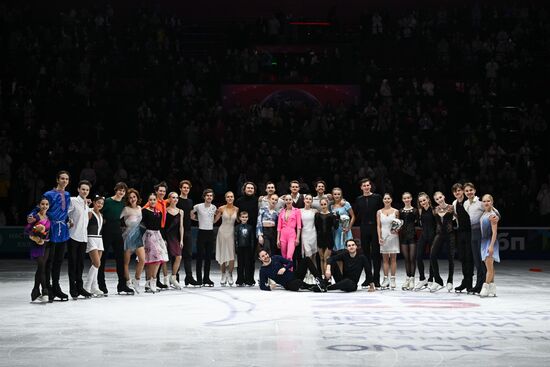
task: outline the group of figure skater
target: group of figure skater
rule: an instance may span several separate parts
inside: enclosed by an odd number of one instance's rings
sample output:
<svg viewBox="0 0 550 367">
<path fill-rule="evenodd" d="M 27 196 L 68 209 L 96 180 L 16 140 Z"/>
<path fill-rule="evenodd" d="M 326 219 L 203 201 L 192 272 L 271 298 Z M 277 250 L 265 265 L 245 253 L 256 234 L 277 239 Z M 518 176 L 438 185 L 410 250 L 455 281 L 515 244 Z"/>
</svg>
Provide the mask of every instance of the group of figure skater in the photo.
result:
<svg viewBox="0 0 550 367">
<path fill-rule="evenodd" d="M 345 199 L 339 187 L 326 194 L 326 183 L 321 180 L 315 183 L 316 195 L 300 193 L 299 181 L 290 181 L 290 194 L 278 196 L 273 182 L 266 183 L 265 195 L 256 197 L 257 188 L 253 182 L 244 182 L 241 196 L 236 199 L 233 192 L 226 192 L 224 205 L 217 207 L 213 204 L 214 194 L 212 189 L 203 190 L 203 203 L 195 204 L 188 196 L 192 186 L 190 181 L 184 180 L 179 183 L 179 193 L 169 192 L 166 182 L 157 183 L 142 207 L 140 193 L 121 182 L 116 184 L 112 197 L 96 196 L 89 200 L 92 184 L 84 179 L 77 184 L 78 195 L 73 197 L 66 190 L 70 177 L 68 171 L 59 171 L 56 177 L 57 187 L 45 193 L 35 209 L 27 217 L 26 232 L 32 241 L 31 257 L 38 261 L 31 301 L 69 300 L 58 283 L 66 248 L 68 253 L 69 292 L 72 299 L 108 296 L 109 292 L 105 280 L 106 249 L 112 249 L 116 264 L 118 294 L 132 295 L 142 291 L 154 293 L 167 288 L 181 289 L 181 282 L 188 286 L 214 287 L 214 282 L 210 278 L 210 264 L 213 253 L 221 267 L 221 286 L 255 286 L 255 261 L 260 260 L 259 285 L 262 290 L 271 290 L 279 287 L 295 291 L 306 289 L 322 292 L 337 290 L 348 292 L 357 290 L 361 275 L 365 271 L 365 281 L 360 285 L 370 291 L 396 288 L 396 262 L 398 252 L 403 254 L 406 272 L 402 290 L 453 290 L 454 256 L 457 248 L 462 265 L 463 280 L 454 290 L 458 292 L 466 291 L 483 297 L 496 295 L 493 264 L 500 261 L 497 228 L 500 215 L 494 207 L 492 195 L 486 195 L 480 200 L 472 183 L 453 184 L 454 203 L 448 204 L 442 192 L 433 194 L 434 206 L 428 193 L 419 193 L 415 208 L 412 195 L 407 192 L 402 195 L 403 207 L 398 210 L 393 207 L 391 194 L 380 195 L 373 192 L 370 179 L 363 179 L 360 184 L 362 194 L 352 203 Z M 441 277 L 437 260 L 442 250 L 446 250 L 449 267 L 446 285 Z M 198 222 L 198 234 L 196 240 L 196 279 L 192 270 L 192 221 Z M 91 265 L 84 283 L 83 278 L 85 252 L 90 257 Z M 360 231 L 360 249 L 352 234 L 352 228 L 357 221 Z M 429 274 L 426 280 L 423 257 L 429 248 Z M 129 263 L 135 255 L 135 273 L 130 276 Z M 145 268 L 145 285 L 141 289 L 141 277 Z M 186 277 L 180 279 L 181 260 Z M 221 223 L 216 233 L 213 226 L 221 219 Z M 472 282 L 475 268 L 477 272 L 476 283 Z M 417 267 L 419 282 L 414 285 Z M 381 264 L 384 277 L 380 283 Z M 417 237 L 417 226 L 422 230 Z"/>
</svg>

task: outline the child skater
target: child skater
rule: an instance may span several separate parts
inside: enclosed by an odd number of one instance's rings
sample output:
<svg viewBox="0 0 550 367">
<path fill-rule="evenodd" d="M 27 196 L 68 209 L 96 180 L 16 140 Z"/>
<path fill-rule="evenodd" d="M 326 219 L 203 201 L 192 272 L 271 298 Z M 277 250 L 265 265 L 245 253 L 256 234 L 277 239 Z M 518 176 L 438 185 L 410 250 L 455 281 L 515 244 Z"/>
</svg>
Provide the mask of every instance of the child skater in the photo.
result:
<svg viewBox="0 0 550 367">
<path fill-rule="evenodd" d="M 255 235 L 253 227 L 247 223 L 249 218 L 248 212 L 242 210 L 239 214 L 239 224 L 235 226 L 235 236 L 234 234 L 237 257 L 237 261 L 238 265 L 237 270 L 237 279 L 236 284 L 240 287 L 244 286 L 246 279 L 252 279 L 254 275 L 249 273 L 253 271 L 251 261 L 247 261 L 252 255 L 255 239 Z"/>
</svg>

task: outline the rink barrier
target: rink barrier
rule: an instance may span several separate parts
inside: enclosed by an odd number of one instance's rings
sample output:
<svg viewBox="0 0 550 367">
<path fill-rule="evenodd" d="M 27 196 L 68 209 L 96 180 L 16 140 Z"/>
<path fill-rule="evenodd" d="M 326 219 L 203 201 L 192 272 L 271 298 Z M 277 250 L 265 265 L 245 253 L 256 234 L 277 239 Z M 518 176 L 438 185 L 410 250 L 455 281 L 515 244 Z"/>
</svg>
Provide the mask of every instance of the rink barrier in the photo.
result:
<svg viewBox="0 0 550 367">
<path fill-rule="evenodd" d="M 498 238 L 500 246 L 500 259 L 550 259 L 550 227 L 501 227 L 498 231 Z M 23 232 L 24 227 L 20 226 L 6 226 L 0 228 L 0 258 L 23 258 L 28 256 L 32 243 Z M 192 227 L 193 249 L 194 254 L 196 249 L 195 246 L 198 232 L 198 228 Z M 359 227 L 354 227 L 352 230 L 353 237 L 360 243 L 360 232 Z M 441 253 L 441 259 L 446 258 L 445 253 Z M 426 259 L 428 247 L 424 251 Z M 217 226 L 213 230 L 217 233 Z M 420 229 L 416 232 L 420 233 Z"/>
</svg>

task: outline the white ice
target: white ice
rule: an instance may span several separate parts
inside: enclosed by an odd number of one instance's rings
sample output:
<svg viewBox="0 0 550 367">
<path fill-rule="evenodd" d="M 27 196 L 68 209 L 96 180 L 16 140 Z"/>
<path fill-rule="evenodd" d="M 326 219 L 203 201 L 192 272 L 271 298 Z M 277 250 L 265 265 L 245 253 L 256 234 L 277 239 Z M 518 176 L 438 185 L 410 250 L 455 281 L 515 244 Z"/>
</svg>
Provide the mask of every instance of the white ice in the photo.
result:
<svg viewBox="0 0 550 367">
<path fill-rule="evenodd" d="M 217 283 L 215 288 L 190 288 L 130 296 L 115 295 L 115 274 L 108 274 L 108 283 L 111 293 L 108 298 L 39 304 L 30 303 L 34 266 L 31 261 L 15 260 L 0 260 L 0 366 L 317 366 L 517 366 L 544 366 L 550 363 L 550 307 L 549 279 L 550 262 L 509 261 L 496 265 L 496 280 L 498 297 L 482 299 L 477 296 L 451 293 L 442 290 L 437 293 L 401 291 L 358 292 L 346 294 L 340 292 L 323 294 L 308 292 L 295 293 L 283 290 L 264 292 L 256 288 L 219 287 L 219 270 L 211 278 Z M 62 288 L 68 292 L 65 262 L 62 274 Z M 455 282 L 461 281 L 460 265 L 457 261 Z M 401 267 L 398 271 L 398 287 L 403 280 Z M 529 272 L 532 267 L 542 268 L 543 272 Z M 446 263 L 441 261 L 441 268 L 446 269 Z"/>
</svg>

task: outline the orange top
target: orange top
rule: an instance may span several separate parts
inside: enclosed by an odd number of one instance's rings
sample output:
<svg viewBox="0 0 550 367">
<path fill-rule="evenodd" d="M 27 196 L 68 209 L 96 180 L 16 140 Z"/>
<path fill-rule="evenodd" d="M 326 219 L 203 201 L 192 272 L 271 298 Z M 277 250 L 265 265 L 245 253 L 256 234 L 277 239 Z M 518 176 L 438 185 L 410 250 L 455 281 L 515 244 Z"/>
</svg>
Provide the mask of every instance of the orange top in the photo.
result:
<svg viewBox="0 0 550 367">
<path fill-rule="evenodd" d="M 154 209 L 162 214 L 161 223 L 161 228 L 165 227 L 166 218 L 167 208 L 168 199 L 163 199 L 165 200 L 157 200 L 156 204 Z M 144 208 L 150 208 L 149 203 L 144 204 Z"/>
</svg>

